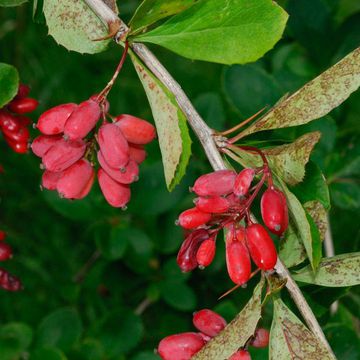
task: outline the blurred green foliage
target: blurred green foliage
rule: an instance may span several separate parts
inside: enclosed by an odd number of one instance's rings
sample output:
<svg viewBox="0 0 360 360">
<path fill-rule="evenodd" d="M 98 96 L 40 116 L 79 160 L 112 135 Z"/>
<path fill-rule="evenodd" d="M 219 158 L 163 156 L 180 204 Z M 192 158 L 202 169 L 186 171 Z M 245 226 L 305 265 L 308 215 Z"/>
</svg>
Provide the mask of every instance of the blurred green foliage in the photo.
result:
<svg viewBox="0 0 360 360">
<path fill-rule="evenodd" d="M 167 192 L 163 175 L 159 149 L 156 142 L 148 146 L 149 157 L 141 167 L 141 180 L 132 187 L 132 200 L 127 211 L 109 208 L 96 185 L 86 200 L 73 202 L 62 200 L 54 193 L 39 190 L 40 176 L 39 161 L 32 155 L 15 155 L 1 140 L 0 161 L 5 171 L 0 177 L 1 214 L 0 228 L 8 232 L 8 241 L 14 247 L 15 258 L 4 266 L 22 279 L 26 289 L 19 293 L 0 292 L 0 360 L 28 359 L 35 360 L 87 359 L 92 360 L 109 359 L 152 360 L 158 358 L 152 352 L 161 338 L 172 333 L 191 330 L 192 311 L 202 308 L 213 308 L 230 320 L 250 298 L 250 290 L 238 290 L 222 301 L 217 301 L 218 297 L 232 286 L 225 269 L 223 244 L 219 243 L 215 261 L 207 270 L 182 275 L 175 263 L 176 252 L 182 240 L 182 231 L 173 224 L 178 213 L 193 203 L 188 188 L 196 177 L 211 169 L 198 143 L 194 138 L 193 153 L 186 177 L 173 193 Z M 283 40 L 260 61 L 244 66 L 224 66 L 187 60 L 154 46 L 156 54 L 182 86 L 209 124 L 218 129 L 229 128 L 266 105 L 272 105 L 284 94 L 294 91 L 360 45 L 360 9 L 355 0 L 291 0 L 280 2 L 291 15 Z M 0 8 L 0 61 L 15 65 L 19 70 L 22 82 L 32 85 L 31 95 L 39 99 L 41 104 L 33 119 L 48 107 L 67 102 L 80 102 L 101 89 L 110 77 L 121 55 L 121 49 L 112 44 L 107 52 L 91 56 L 70 52 L 59 46 L 48 35 L 40 13 L 36 14 L 37 23 L 33 23 L 31 4 L 15 8 Z M 323 118 L 304 126 L 257 134 L 250 139 L 276 144 L 280 141 L 292 141 L 305 132 L 320 130 L 323 135 L 312 156 L 312 160 L 327 176 L 332 204 L 330 219 L 336 254 L 359 250 L 360 168 L 359 121 L 360 95 L 357 91 L 346 103 Z M 360 288 L 334 289 L 304 286 L 303 290 L 322 325 L 339 359 L 360 359 Z M 110 95 L 111 114 L 129 113 L 151 120 L 150 107 L 129 60 Z M 139 2 L 134 0 L 118 1 L 123 19 L 129 20 Z M 270 328 L 272 311 L 270 303 L 264 310 L 263 324 Z M 336 315 L 330 315 L 329 306 L 335 299 L 341 299 Z M 265 359 L 267 350 L 252 351 L 253 359 Z M 256 284 L 257 278 L 248 283 L 251 290 Z"/>
</svg>

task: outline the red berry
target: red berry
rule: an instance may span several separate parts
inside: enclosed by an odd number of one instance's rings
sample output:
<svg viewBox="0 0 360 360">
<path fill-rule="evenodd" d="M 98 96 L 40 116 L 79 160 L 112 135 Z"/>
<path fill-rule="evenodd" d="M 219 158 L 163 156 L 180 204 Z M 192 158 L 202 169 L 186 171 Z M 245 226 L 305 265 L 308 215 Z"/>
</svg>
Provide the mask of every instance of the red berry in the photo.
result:
<svg viewBox="0 0 360 360">
<path fill-rule="evenodd" d="M 243 241 L 232 241 L 226 243 L 226 261 L 228 273 L 231 280 L 236 284 L 241 285 L 245 284 L 249 280 L 251 273 L 251 263 L 248 249 Z"/>
<path fill-rule="evenodd" d="M 104 170 L 100 168 L 98 172 L 98 179 L 100 187 L 104 196 L 107 201 L 111 206 L 121 208 L 125 208 L 130 199 L 131 194 L 129 186 L 124 184 L 121 184 L 112 179 Z"/>
<path fill-rule="evenodd" d="M 274 188 L 268 188 L 264 193 L 261 199 L 261 212 L 264 223 L 271 232 L 281 236 L 288 227 L 288 212 L 286 200 L 285 195 L 280 191 Z"/>
<path fill-rule="evenodd" d="M 15 116 L 5 111 L 1 111 L 0 109 L 0 127 L 1 125 L 3 132 L 4 130 L 11 131 L 17 131 L 21 126 L 21 121 Z"/>
<path fill-rule="evenodd" d="M 147 154 L 143 146 L 142 145 L 130 144 L 129 142 L 129 155 L 130 159 L 135 161 L 135 162 L 139 164 L 143 162 L 146 158 Z"/>
<path fill-rule="evenodd" d="M 212 262 L 215 256 L 216 248 L 216 244 L 214 238 L 209 238 L 202 242 L 196 254 L 196 259 L 199 267 L 205 267 L 209 266 Z"/>
<path fill-rule="evenodd" d="M 61 139 L 52 146 L 49 149 L 44 155 L 42 159 L 44 167 L 49 171 L 58 172 L 65 170 L 67 168 L 83 157 L 86 149 L 86 145 L 84 141 L 80 140 L 76 141 L 67 140 Z"/>
<path fill-rule="evenodd" d="M 5 139 L 8 144 L 12 149 L 14 151 L 17 153 L 23 154 L 27 152 L 28 150 L 28 143 L 26 142 L 17 142 L 13 141 L 7 137 L 5 137 Z"/>
<path fill-rule="evenodd" d="M 21 127 L 25 127 L 30 125 L 31 123 L 32 125 L 32 120 L 28 117 L 20 115 L 18 115 L 17 118 Z"/>
<path fill-rule="evenodd" d="M 186 238 L 182 244 L 177 256 L 177 263 L 180 268 L 183 272 L 188 272 L 194 270 L 198 265 L 196 257 L 197 252 L 201 243 L 210 237 L 207 231 L 203 229 L 199 229 L 190 233 Z"/>
<path fill-rule="evenodd" d="M 90 190 L 94 179 L 94 171 L 92 166 L 87 160 L 81 159 L 71 166 L 65 170 L 63 172 L 61 176 L 57 182 L 56 188 L 60 195 L 65 198 L 70 199 L 80 199 L 86 196 Z M 90 182 L 90 187 L 88 186 Z M 86 189 L 86 191 L 83 190 Z"/>
<path fill-rule="evenodd" d="M 129 161 L 129 148 L 128 143 L 119 127 L 114 124 L 108 123 L 100 127 L 98 133 L 98 141 L 100 148 L 102 154 L 104 158 L 108 165 L 114 168 L 121 169 L 125 167 Z"/>
<path fill-rule="evenodd" d="M 148 122 L 139 118 L 135 117 L 131 115 L 123 114 L 124 115 L 117 116 L 116 119 L 117 120 L 116 125 L 119 126 L 123 134 L 128 141 L 134 144 L 143 145 L 151 142 L 156 136 L 156 131 L 154 126 Z"/>
<path fill-rule="evenodd" d="M 4 242 L 0 242 L 0 261 L 5 261 L 12 257 L 12 251 L 11 246 Z"/>
<path fill-rule="evenodd" d="M 257 348 L 263 348 L 268 346 L 269 342 L 269 331 L 263 328 L 258 328 L 255 333 L 254 336 L 254 338 L 252 339 L 250 344 L 254 347 Z"/>
<path fill-rule="evenodd" d="M 215 312 L 206 308 L 195 313 L 193 317 L 193 323 L 196 328 L 203 333 L 208 336 L 213 337 L 217 335 L 226 327 L 227 323 L 224 318 Z"/>
<path fill-rule="evenodd" d="M 209 221 L 211 220 L 211 214 L 202 212 L 195 207 L 184 211 L 179 215 L 179 220 L 178 218 L 179 225 L 185 229 L 193 229 L 205 224 Z"/>
<path fill-rule="evenodd" d="M 16 97 L 18 99 L 26 98 L 28 95 L 30 91 L 30 87 L 27 85 L 21 83 L 19 86 L 18 91 Z"/>
<path fill-rule="evenodd" d="M 42 176 L 42 187 L 49 190 L 56 190 L 57 184 L 62 174 L 62 172 L 53 172 L 46 170 L 45 170 Z"/>
<path fill-rule="evenodd" d="M 7 235 L 5 231 L 1 230 L 0 231 L 0 241 L 6 240 L 5 239 Z"/>
<path fill-rule="evenodd" d="M 201 336 L 205 343 L 206 343 L 211 340 L 211 337 L 207 335 L 200 332 L 198 334 Z"/>
<path fill-rule="evenodd" d="M 108 113 L 110 106 L 109 102 L 106 98 L 102 103 L 102 110 L 104 113 Z M 98 95 L 100 94 L 95 94 L 91 96 L 90 99 L 94 101 L 98 102 Z"/>
<path fill-rule="evenodd" d="M 196 181 L 192 190 L 199 196 L 217 196 L 226 195 L 232 192 L 236 176 L 236 172 L 229 170 L 220 170 L 211 173 L 200 176 Z"/>
<path fill-rule="evenodd" d="M 72 140 L 76 140 L 84 138 L 95 126 L 101 115 L 101 110 L 98 102 L 90 99 L 83 102 L 77 106 L 66 121 L 64 128 L 64 133 L 68 138 Z"/>
<path fill-rule="evenodd" d="M 235 180 L 234 187 L 233 191 L 236 196 L 245 196 L 248 192 L 251 184 L 255 175 L 255 171 L 250 168 L 246 168 L 248 169 L 243 169 L 237 176 Z"/>
<path fill-rule="evenodd" d="M 5 128 L 3 128 L 3 131 L 4 135 L 12 141 L 18 143 L 23 142 L 27 143 L 29 141 L 30 137 L 30 133 L 27 127 L 21 127 L 14 131 L 10 131 Z"/>
<path fill-rule="evenodd" d="M 32 150 L 35 155 L 39 157 L 43 157 L 48 150 L 55 144 L 59 141 L 62 140 L 62 136 L 60 135 L 49 136 L 45 135 L 40 135 L 34 139 L 31 145 Z"/>
<path fill-rule="evenodd" d="M 36 99 L 30 98 L 22 98 L 18 99 L 15 99 L 10 102 L 8 106 L 9 109 L 13 112 L 17 114 L 21 114 L 28 113 L 33 111 L 37 108 L 39 103 Z"/>
<path fill-rule="evenodd" d="M 123 184 L 128 184 L 133 183 L 133 182 L 138 180 L 139 170 L 137 163 L 135 161 L 131 160 L 129 162 L 125 167 L 125 168 L 121 170 L 110 167 L 105 160 L 101 152 L 102 151 L 98 151 L 97 157 L 100 165 L 111 178 L 116 181 Z"/>
<path fill-rule="evenodd" d="M 200 197 L 195 200 L 195 204 L 198 209 L 203 212 L 210 213 L 223 213 L 227 211 L 229 209 L 230 205 L 229 201 L 225 198 L 220 196 L 214 196 L 210 197 Z"/>
<path fill-rule="evenodd" d="M 251 360 L 251 357 L 249 352 L 245 350 L 239 350 L 230 357 L 229 360 Z"/>
<path fill-rule="evenodd" d="M 277 255 L 275 247 L 271 238 L 268 233 L 262 225 L 258 224 L 253 224 L 246 228 L 246 234 L 247 244 L 251 257 L 256 265 L 262 270 L 268 270 L 273 269 L 276 263 L 277 259 Z"/>
<path fill-rule="evenodd" d="M 1 268 L 0 269 L 0 288 L 1 286 L 4 290 L 11 291 L 18 291 L 22 289 L 22 285 L 20 281 L 17 277 L 13 276 L 6 271 L 5 269 Z"/>
<path fill-rule="evenodd" d="M 77 107 L 79 105 L 72 103 L 68 103 L 53 107 L 41 114 L 37 123 L 37 127 L 42 134 L 49 135 L 54 135 L 59 134 L 63 132 L 65 123 L 71 114 Z"/>
<path fill-rule="evenodd" d="M 169 336 L 161 340 L 158 347 L 158 353 L 163 360 L 190 360 L 192 356 L 196 353 L 205 345 L 205 341 L 203 340 L 202 336 L 196 333 L 188 332 Z"/>
</svg>

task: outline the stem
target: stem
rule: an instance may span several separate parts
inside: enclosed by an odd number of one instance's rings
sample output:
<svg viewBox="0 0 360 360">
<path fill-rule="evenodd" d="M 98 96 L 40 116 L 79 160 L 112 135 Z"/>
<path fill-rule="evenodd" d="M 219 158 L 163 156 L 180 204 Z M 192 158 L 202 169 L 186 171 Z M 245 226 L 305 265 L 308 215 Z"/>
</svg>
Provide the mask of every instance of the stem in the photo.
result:
<svg viewBox="0 0 360 360">
<path fill-rule="evenodd" d="M 96 250 L 87 261 L 83 266 L 73 277 L 73 282 L 77 283 L 81 283 L 84 279 L 91 268 L 94 264 L 99 258 L 101 256 L 101 252 L 98 250 Z"/>
<path fill-rule="evenodd" d="M 132 43 L 131 47 L 133 50 L 158 79 L 162 82 L 175 97 L 179 106 L 186 116 L 190 125 L 199 139 L 214 170 L 223 170 L 227 168 L 213 138 L 214 132 L 204 121 L 197 112 L 192 104 L 178 83 L 172 78 L 170 74 L 146 46 L 142 44 Z M 312 332 L 316 334 L 332 355 L 333 353 L 311 309 L 307 303 L 301 291 L 284 265 L 283 265 L 279 259 L 276 269 L 279 275 L 283 278 L 287 280 L 286 286 L 290 294 L 300 311 L 305 321 Z M 102 8 L 100 6 L 95 9 L 94 6 L 103 2 L 100 0 L 84 0 L 98 15 L 101 19 L 104 15 L 98 11 Z"/>
</svg>

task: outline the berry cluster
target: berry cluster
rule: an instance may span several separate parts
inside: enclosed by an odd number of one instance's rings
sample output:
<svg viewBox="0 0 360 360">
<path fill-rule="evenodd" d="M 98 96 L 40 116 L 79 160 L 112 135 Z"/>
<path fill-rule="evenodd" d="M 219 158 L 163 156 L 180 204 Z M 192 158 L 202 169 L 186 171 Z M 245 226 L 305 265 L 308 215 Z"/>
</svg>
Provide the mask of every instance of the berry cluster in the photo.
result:
<svg viewBox="0 0 360 360">
<path fill-rule="evenodd" d="M 193 315 L 193 324 L 199 332 L 187 332 L 173 335 L 163 338 L 159 344 L 157 351 L 160 356 L 163 360 L 188 360 L 199 351 L 210 340 L 221 332 L 227 325 L 226 320 L 214 311 L 208 309 L 204 309 L 197 312 Z M 269 333 L 266 329 L 260 328 L 256 330 L 256 331 L 254 336 L 248 341 L 248 345 L 252 345 L 253 347 L 260 348 L 268 346 L 269 340 Z M 245 349 L 240 349 L 229 358 L 229 360 L 251 360 L 250 353 Z"/>
<path fill-rule="evenodd" d="M 282 192 L 274 187 L 270 170 L 266 161 L 262 167 L 255 169 L 248 168 L 243 170 L 238 174 L 230 170 L 222 170 L 203 175 L 196 180 L 192 190 L 199 197 L 194 200 L 196 206 L 181 213 L 177 223 L 189 232 L 180 248 L 177 258 L 178 264 L 182 271 L 187 272 L 199 267 L 203 268 L 210 265 L 215 256 L 216 240 L 219 231 L 224 229 L 226 236 L 226 260 L 228 272 L 232 281 L 238 285 L 246 284 L 251 276 L 251 258 L 258 268 L 265 271 L 273 269 L 277 260 L 276 249 L 270 236 L 265 228 L 260 224 L 254 223 L 250 216 L 250 206 L 266 181 L 269 187 L 261 196 L 261 213 L 263 221 L 269 231 L 277 235 L 281 236 L 288 227 L 288 214 L 286 200 Z M 260 181 L 251 188 L 255 175 L 262 175 Z"/>
<path fill-rule="evenodd" d="M 28 144 L 30 137 L 28 126 L 32 121 L 27 117 L 23 115 L 32 112 L 38 107 L 38 101 L 32 98 L 27 97 L 30 91 L 29 87 L 20 83 L 17 94 L 14 99 L 0 110 L 0 128 L 3 134 L 5 140 L 12 150 L 18 153 L 26 153 L 28 149 Z"/>
<path fill-rule="evenodd" d="M 0 287 L 8 291 L 18 291 L 22 289 L 22 285 L 19 279 L 16 277 L 8 273 L 4 268 L 0 268 Z M 4 241 L 6 238 L 6 234 L 4 231 L 0 230 L 0 262 L 5 261 L 12 258 L 12 250 L 10 246 Z"/>
<path fill-rule="evenodd" d="M 137 180 L 139 172 L 138 165 L 147 157 L 143 146 L 151 141 L 156 137 L 155 127 L 146 121 L 130 115 L 120 115 L 114 118 L 108 114 L 109 104 L 105 98 L 100 95 L 95 95 L 78 105 L 73 103 L 64 104 L 51 108 L 42 114 L 37 123 L 37 127 L 42 134 L 33 140 L 32 147 L 34 154 L 42 158 L 42 166 L 45 170 L 42 177 L 42 187 L 51 190 L 57 190 L 60 196 L 69 199 L 82 199 L 90 192 L 95 176 L 94 164 L 96 156 L 100 166 L 97 175 L 100 187 L 105 198 L 110 205 L 114 207 L 124 208 L 130 199 L 130 184 Z M 100 126 L 96 128 L 100 119 L 102 120 Z"/>
</svg>

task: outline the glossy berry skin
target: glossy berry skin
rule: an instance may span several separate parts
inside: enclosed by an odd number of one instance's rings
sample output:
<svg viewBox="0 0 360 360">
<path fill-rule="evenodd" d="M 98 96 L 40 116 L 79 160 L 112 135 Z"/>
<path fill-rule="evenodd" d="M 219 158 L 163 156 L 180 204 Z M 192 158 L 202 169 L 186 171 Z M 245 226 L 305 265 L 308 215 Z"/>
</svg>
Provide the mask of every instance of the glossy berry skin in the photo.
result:
<svg viewBox="0 0 360 360">
<path fill-rule="evenodd" d="M 150 143 L 156 136 L 156 131 L 154 126 L 148 122 L 139 118 L 133 116 L 131 115 L 123 114 L 116 117 L 116 125 L 119 126 L 124 136 L 128 142 L 139 145 L 144 145 Z"/>
<path fill-rule="evenodd" d="M 21 127 L 21 123 L 16 116 L 13 115 L 5 111 L 1 111 L 0 109 L 0 125 L 3 131 L 5 130 L 8 131 L 16 131 L 20 129 Z"/>
<path fill-rule="evenodd" d="M 56 135 L 62 133 L 64 130 L 65 123 L 74 110 L 76 109 L 78 105 L 73 103 L 68 103 L 66 104 L 58 105 L 44 112 L 39 118 L 37 123 L 37 127 L 42 134 L 49 135 Z"/>
<path fill-rule="evenodd" d="M 82 140 L 76 141 L 67 140 L 62 139 L 49 148 L 49 149 L 44 155 L 42 159 L 44 167 L 48 170 L 55 172 L 59 172 L 64 170 L 73 164 L 80 159 L 84 155 L 86 148 L 86 144 Z"/>
<path fill-rule="evenodd" d="M 27 85 L 21 83 L 19 86 L 18 91 L 16 97 L 18 99 L 26 98 L 28 95 L 30 91 L 30 87 Z"/>
<path fill-rule="evenodd" d="M 7 143 L 11 148 L 14 152 L 21 154 L 27 153 L 28 149 L 28 143 L 26 142 L 17 142 L 13 141 L 7 137 L 5 137 L 5 139 Z"/>
<path fill-rule="evenodd" d="M 0 269 L 0 285 L 4 290 L 9 291 L 15 292 L 16 291 L 22 290 L 22 285 L 19 279 L 16 277 L 8 273 L 5 269 L 1 268 Z"/>
<path fill-rule="evenodd" d="M 195 313 L 193 317 L 193 323 L 196 328 L 203 333 L 208 336 L 213 337 L 217 335 L 226 327 L 227 323 L 224 318 L 215 312 L 206 308 Z"/>
<path fill-rule="evenodd" d="M 28 113 L 33 111 L 37 108 L 39 103 L 36 99 L 28 98 L 21 98 L 19 99 L 15 99 L 10 102 L 8 106 L 9 110 L 17 114 L 23 114 Z"/>
<path fill-rule="evenodd" d="M 180 214 L 178 221 L 179 221 L 179 225 L 185 229 L 193 229 L 205 224 L 211 219 L 211 214 L 202 212 L 195 207 L 187 210 L 186 210 Z"/>
<path fill-rule="evenodd" d="M 229 208 L 230 207 L 230 203 L 226 198 L 219 196 L 214 196 L 210 197 L 200 197 L 194 200 L 196 206 L 200 211 L 208 213 L 222 213 L 226 212 Z"/>
<path fill-rule="evenodd" d="M 201 244 L 209 238 L 209 235 L 207 231 L 203 229 L 197 229 L 189 234 L 183 242 L 178 253 L 177 258 L 177 263 L 180 268 L 182 272 L 188 272 L 194 270 L 198 265 L 196 254 Z"/>
<path fill-rule="evenodd" d="M 20 128 L 14 131 L 10 131 L 5 128 L 3 128 L 3 132 L 6 137 L 12 141 L 15 142 L 20 143 L 18 142 L 23 142 L 27 143 L 29 141 L 30 137 L 30 133 L 27 127 L 20 127 Z"/>
<path fill-rule="evenodd" d="M 247 245 L 252 259 L 259 269 L 264 270 L 269 270 L 273 269 L 275 265 L 277 260 L 277 256 L 276 249 L 271 238 L 266 230 L 262 225 L 258 224 L 252 224 L 246 228 L 246 233 Z"/>
<path fill-rule="evenodd" d="M 132 160 L 130 160 L 123 170 L 116 169 L 109 166 L 102 155 L 100 150 L 97 155 L 98 160 L 100 165 L 111 178 L 116 181 L 122 184 L 130 184 L 138 180 L 139 174 L 139 168 L 136 162 Z"/>
<path fill-rule="evenodd" d="M 135 162 L 139 164 L 143 162 L 146 159 L 147 155 L 147 154 L 143 146 L 142 145 L 130 144 L 129 142 L 129 154 L 130 160 L 134 160 Z"/>
<path fill-rule="evenodd" d="M 114 207 L 121 208 L 125 208 L 130 199 L 131 194 L 129 186 L 124 184 L 121 184 L 112 179 L 101 167 L 98 171 L 98 179 L 100 187 L 105 198 L 110 205 Z"/>
<path fill-rule="evenodd" d="M 229 359 L 230 360 L 251 360 L 251 357 L 249 352 L 245 350 L 238 350 L 237 352 L 232 355 Z"/>
<path fill-rule="evenodd" d="M 243 196 L 247 195 L 248 192 L 252 182 L 255 175 L 255 171 L 250 168 L 246 168 L 248 169 L 243 169 L 236 177 L 234 185 L 233 191 L 236 196 Z"/>
<path fill-rule="evenodd" d="M 254 336 L 254 337 L 251 341 L 250 345 L 256 348 L 263 348 L 268 346 L 269 342 L 269 338 L 270 336 L 269 331 L 263 328 L 258 328 L 255 333 Z"/>
<path fill-rule="evenodd" d="M 277 235 L 281 236 L 286 230 L 288 226 L 288 212 L 286 200 L 284 194 L 280 191 L 274 188 L 269 188 L 263 193 L 261 200 L 261 213 L 264 223 L 271 232 Z"/>
<path fill-rule="evenodd" d="M 56 187 L 57 190 L 62 197 L 69 199 L 80 199 L 86 196 L 90 189 L 93 182 L 95 173 L 93 168 L 87 160 L 81 159 L 65 170 L 63 171 L 61 176 L 57 182 Z M 88 185 L 90 182 L 90 188 Z"/>
<path fill-rule="evenodd" d="M 62 136 L 60 135 L 49 136 L 45 135 L 40 135 L 34 139 L 31 145 L 31 148 L 34 154 L 39 157 L 43 157 L 48 150 L 56 143 L 61 140 L 62 140 Z"/>
<path fill-rule="evenodd" d="M 98 141 L 102 155 L 109 166 L 118 169 L 122 169 L 128 164 L 129 160 L 129 146 L 127 141 L 122 133 L 121 129 L 117 125 L 108 123 L 100 127 L 98 133 Z"/>
<path fill-rule="evenodd" d="M 209 238 L 202 242 L 196 254 L 196 258 L 198 265 L 200 268 L 204 268 L 210 265 L 212 262 L 215 256 L 216 248 L 216 244 L 214 238 Z"/>
<path fill-rule="evenodd" d="M 236 172 L 229 170 L 220 170 L 200 176 L 196 181 L 192 189 L 197 195 L 205 197 L 208 196 L 217 196 L 226 195 L 232 192 L 236 176 Z"/>
<path fill-rule="evenodd" d="M 12 250 L 10 246 L 6 243 L 4 242 L 0 242 L 0 261 L 5 261 L 12 257 Z"/>
<path fill-rule="evenodd" d="M 157 349 L 158 353 L 163 360 L 190 360 L 192 356 L 198 352 L 205 344 L 205 342 L 200 334 L 191 332 L 187 332 L 169 336 L 161 340 Z"/>
<path fill-rule="evenodd" d="M 46 189 L 49 190 L 56 190 L 58 181 L 62 175 L 62 172 L 53 172 L 46 170 L 43 172 L 41 186 Z"/>
<path fill-rule="evenodd" d="M 64 135 L 71 140 L 77 140 L 86 137 L 89 132 L 94 128 L 101 115 L 101 110 L 98 102 L 90 99 L 79 104 L 73 111 L 69 117 L 66 121 L 64 127 Z"/>
</svg>

